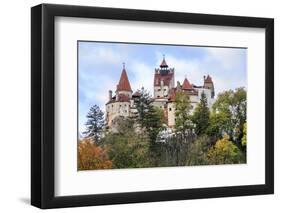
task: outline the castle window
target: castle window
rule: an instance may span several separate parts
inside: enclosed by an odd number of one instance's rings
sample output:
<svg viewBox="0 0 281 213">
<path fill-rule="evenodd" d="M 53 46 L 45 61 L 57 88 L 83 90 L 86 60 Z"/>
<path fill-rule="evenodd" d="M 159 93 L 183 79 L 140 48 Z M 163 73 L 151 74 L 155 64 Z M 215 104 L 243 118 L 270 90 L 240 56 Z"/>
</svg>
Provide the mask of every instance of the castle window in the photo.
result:
<svg viewBox="0 0 281 213">
<path fill-rule="evenodd" d="M 169 111 L 172 111 L 172 108 L 170 106 Z"/>
<path fill-rule="evenodd" d="M 160 98 L 159 94 L 157 97 Z"/>
<path fill-rule="evenodd" d="M 161 89 L 158 89 L 158 91 L 161 91 Z"/>
</svg>

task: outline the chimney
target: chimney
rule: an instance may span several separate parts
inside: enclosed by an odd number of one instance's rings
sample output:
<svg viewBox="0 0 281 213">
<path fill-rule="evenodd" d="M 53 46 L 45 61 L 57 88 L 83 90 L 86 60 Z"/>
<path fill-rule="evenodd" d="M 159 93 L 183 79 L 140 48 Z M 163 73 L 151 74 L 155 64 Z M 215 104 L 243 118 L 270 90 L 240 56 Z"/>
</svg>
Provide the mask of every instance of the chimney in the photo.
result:
<svg viewBox="0 0 281 213">
<path fill-rule="evenodd" d="M 112 100 L 112 90 L 109 90 L 109 101 Z"/>
</svg>

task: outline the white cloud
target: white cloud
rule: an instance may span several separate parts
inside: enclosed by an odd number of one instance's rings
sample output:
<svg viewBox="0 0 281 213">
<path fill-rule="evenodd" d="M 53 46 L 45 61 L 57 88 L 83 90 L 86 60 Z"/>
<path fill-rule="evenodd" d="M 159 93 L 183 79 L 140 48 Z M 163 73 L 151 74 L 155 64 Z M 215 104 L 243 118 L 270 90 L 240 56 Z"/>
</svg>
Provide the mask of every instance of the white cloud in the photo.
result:
<svg viewBox="0 0 281 213">
<path fill-rule="evenodd" d="M 132 70 L 129 72 L 133 73 L 134 77 L 130 82 L 131 82 L 132 89 L 135 91 L 138 89 L 141 89 L 143 86 L 152 96 L 153 94 L 153 86 L 154 72 L 154 68 L 142 62 L 136 61 L 135 61 L 131 64 Z"/>
<path fill-rule="evenodd" d="M 229 48 L 209 48 L 205 50 L 207 50 L 209 54 L 208 60 L 210 64 L 211 63 L 217 62 L 218 65 L 222 66 L 223 69 L 227 71 L 230 70 L 232 70 L 239 66 L 243 60 L 244 55 L 242 54 L 241 53 L 241 49 Z"/>
</svg>

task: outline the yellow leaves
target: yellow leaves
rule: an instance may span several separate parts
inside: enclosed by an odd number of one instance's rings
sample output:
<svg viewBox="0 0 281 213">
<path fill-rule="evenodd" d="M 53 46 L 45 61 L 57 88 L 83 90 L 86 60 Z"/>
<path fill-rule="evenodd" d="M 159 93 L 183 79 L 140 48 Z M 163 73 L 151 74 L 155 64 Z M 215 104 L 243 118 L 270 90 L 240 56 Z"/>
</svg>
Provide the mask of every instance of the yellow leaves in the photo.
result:
<svg viewBox="0 0 281 213">
<path fill-rule="evenodd" d="M 215 145 L 211 148 L 209 149 L 208 154 L 208 158 L 212 165 L 213 164 L 226 164 L 239 163 L 241 158 L 241 153 L 237 146 L 233 144 L 233 142 L 228 140 L 231 138 L 226 134 L 225 134 L 222 139 L 218 140 Z"/>
</svg>

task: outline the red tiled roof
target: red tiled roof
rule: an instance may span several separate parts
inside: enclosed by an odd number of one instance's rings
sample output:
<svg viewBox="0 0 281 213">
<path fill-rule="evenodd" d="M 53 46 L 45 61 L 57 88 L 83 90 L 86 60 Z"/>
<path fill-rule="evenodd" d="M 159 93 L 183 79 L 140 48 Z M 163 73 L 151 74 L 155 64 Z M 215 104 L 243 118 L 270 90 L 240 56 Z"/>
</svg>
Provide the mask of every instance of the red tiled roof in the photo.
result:
<svg viewBox="0 0 281 213">
<path fill-rule="evenodd" d="M 209 83 L 213 83 L 212 80 L 212 79 L 209 75 L 205 78 L 204 82 Z"/>
<path fill-rule="evenodd" d="M 155 73 L 154 78 L 154 86 L 159 86 L 161 85 L 161 81 L 162 79 L 165 86 L 169 86 L 169 85 L 173 78 L 174 74 L 174 73 L 171 72 L 165 75 L 161 75 L 160 73 Z"/>
<path fill-rule="evenodd" d="M 119 82 L 117 86 L 117 91 L 132 91 L 131 88 L 127 75 L 125 68 L 123 68 Z"/>
<path fill-rule="evenodd" d="M 185 78 L 183 84 L 182 85 L 182 89 L 187 90 L 188 89 L 192 89 L 192 86 L 187 79 L 188 78 Z"/>
<path fill-rule="evenodd" d="M 123 94 L 119 94 L 118 96 L 118 100 L 116 100 L 116 96 L 114 96 L 111 100 L 106 103 L 106 105 L 109 104 L 117 102 L 130 102 L 130 97 L 127 95 Z"/>
</svg>

